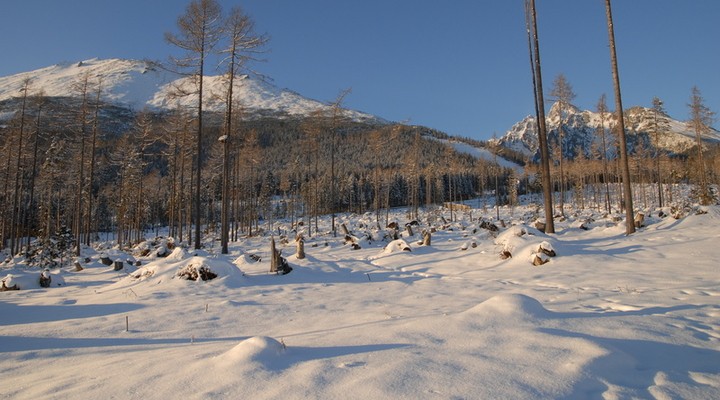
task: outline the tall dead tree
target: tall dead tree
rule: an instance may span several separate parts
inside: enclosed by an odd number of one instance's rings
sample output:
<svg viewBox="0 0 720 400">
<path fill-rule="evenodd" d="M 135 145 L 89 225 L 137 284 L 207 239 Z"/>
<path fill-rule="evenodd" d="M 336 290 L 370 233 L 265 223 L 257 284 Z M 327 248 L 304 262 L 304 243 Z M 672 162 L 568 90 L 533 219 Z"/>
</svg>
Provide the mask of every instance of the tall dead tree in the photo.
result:
<svg viewBox="0 0 720 400">
<path fill-rule="evenodd" d="M 86 156 L 85 147 L 89 108 L 88 99 L 90 88 L 90 74 L 86 72 L 80 76 L 79 80 L 75 85 L 74 89 L 81 99 L 80 107 L 77 114 L 78 122 L 78 126 L 77 130 L 79 150 L 79 166 L 75 203 L 74 229 L 73 229 L 76 240 L 75 256 L 80 256 L 81 250 L 82 237 L 81 232 L 84 228 L 83 222 L 84 210 L 83 192 L 85 180 L 85 154 Z"/>
<path fill-rule="evenodd" d="M 565 150 L 564 141 L 564 133 L 565 113 L 571 105 L 571 102 L 575 97 L 572 87 L 563 74 L 559 74 L 553 82 L 553 88 L 550 95 L 554 97 L 558 104 L 559 123 L 558 126 L 558 141 L 559 153 L 558 157 L 560 174 L 560 210 L 562 215 L 564 215 L 564 209 L 566 186 L 566 181 L 564 163 L 564 154 Z"/>
<path fill-rule="evenodd" d="M 601 157 L 603 172 L 603 178 L 605 189 L 605 203 L 607 214 L 611 213 L 611 205 L 609 185 L 608 156 L 608 151 L 605 124 L 605 115 L 607 112 L 606 97 L 604 93 L 597 102 L 597 111 L 600 117 L 600 123 L 598 127 L 600 134 L 602 147 L 600 157 Z"/>
<path fill-rule="evenodd" d="M 15 172 L 15 179 L 13 203 L 11 217 L 11 243 L 10 248 L 13 254 L 18 254 L 20 247 L 20 206 L 19 208 L 20 196 L 21 164 L 23 149 L 23 142 L 27 104 L 29 87 L 31 82 L 30 77 L 23 80 L 21 90 L 22 94 L 21 109 L 19 119 L 19 126 L 17 134 L 18 139 L 16 165 Z"/>
<path fill-rule="evenodd" d="M 171 62 L 179 71 L 194 78 L 197 85 L 197 119 L 195 192 L 194 197 L 195 238 L 194 246 L 198 250 L 201 246 L 201 185 L 203 126 L 203 82 L 206 59 L 220 38 L 221 29 L 221 8 L 216 0 L 193 0 L 188 6 L 185 13 L 178 18 L 177 23 L 180 34 L 166 33 L 165 37 L 168 42 L 186 52 L 184 58 L 177 58 L 171 57 Z"/>
<path fill-rule="evenodd" d="M 85 245 L 90 246 L 92 226 L 94 219 L 92 218 L 93 206 L 93 187 L 95 171 L 96 155 L 96 151 L 99 128 L 99 114 L 101 106 L 102 82 L 102 77 L 100 77 L 97 84 L 94 108 L 94 112 L 92 124 L 92 135 L 90 153 L 90 164 L 87 193 L 88 215 L 85 228 Z"/>
<path fill-rule="evenodd" d="M 36 183 L 38 158 L 41 126 L 42 109 L 46 101 L 44 94 L 40 93 L 34 97 L 34 103 L 36 107 L 35 128 L 33 146 L 33 153 L 31 165 L 28 201 L 27 207 L 28 211 L 26 218 L 26 224 L 29 230 L 35 220 L 36 212 L 37 208 L 35 204 L 35 189 Z M 32 235 L 28 234 L 26 238 L 26 244 L 29 249 Z"/>
<path fill-rule="evenodd" d="M 552 197 L 552 189 L 550 173 L 550 160 L 547 139 L 547 132 L 545 116 L 542 83 L 542 79 L 536 11 L 534 0 L 526 0 L 525 4 L 526 18 L 526 28 L 528 35 L 529 50 L 533 84 L 539 145 L 540 149 L 541 163 L 540 167 L 542 179 L 544 207 L 546 220 L 545 229 L 545 233 L 555 233 L 553 214 Z"/>
<path fill-rule="evenodd" d="M 663 102 L 658 97 L 654 97 L 652 101 L 653 106 L 652 109 L 653 113 L 652 126 L 652 130 L 654 137 L 654 151 L 655 171 L 658 195 L 658 206 L 663 208 L 664 204 L 663 185 L 662 187 L 663 175 L 661 169 L 661 159 L 662 155 L 659 149 L 660 147 L 660 138 L 669 130 L 669 122 L 663 106 Z"/>
<path fill-rule="evenodd" d="M 610 51 L 613 81 L 617 118 L 617 131 L 620 149 L 620 158 L 623 182 L 623 188 L 624 202 L 626 221 L 626 234 L 633 234 L 635 230 L 633 203 L 629 164 L 628 158 L 624 119 L 621 96 L 619 75 L 617 61 L 613 21 L 610 0 L 606 0 L 606 12 Z"/>
<path fill-rule="evenodd" d="M 350 93 L 350 89 L 344 89 L 338 96 L 334 102 L 330 104 L 331 110 L 332 110 L 330 131 L 331 137 L 330 149 L 331 155 L 331 164 L 330 201 L 331 223 L 333 234 L 333 236 L 337 236 L 337 232 L 335 224 L 336 214 L 336 197 L 337 190 L 336 167 L 335 156 L 336 158 L 337 135 L 339 127 L 339 123 L 342 116 L 342 104 L 346 96 Z"/>
<path fill-rule="evenodd" d="M 689 128 L 695 132 L 698 164 L 698 199 L 702 205 L 708 205 L 712 203 L 713 197 L 709 184 L 703 153 L 703 143 L 702 136 L 708 133 L 713 122 L 714 114 L 704 103 L 704 100 L 699 89 L 695 85 L 691 91 L 690 103 L 688 105 L 691 117 L 687 124 Z"/>
<path fill-rule="evenodd" d="M 233 132 L 233 113 L 234 109 L 233 98 L 233 92 L 236 75 L 245 68 L 248 61 L 257 60 L 255 56 L 269 40 L 263 35 L 257 35 L 254 31 L 254 23 L 240 8 L 236 7 L 231 10 L 223 26 L 223 32 L 228 40 L 228 47 L 220 52 L 225 55 L 228 68 L 227 76 L 228 86 L 226 97 L 225 133 L 223 137 L 223 167 L 222 190 L 221 223 L 222 228 L 221 235 L 221 254 L 228 254 L 229 229 L 230 183 L 230 158 L 229 154 L 230 136 Z"/>
</svg>

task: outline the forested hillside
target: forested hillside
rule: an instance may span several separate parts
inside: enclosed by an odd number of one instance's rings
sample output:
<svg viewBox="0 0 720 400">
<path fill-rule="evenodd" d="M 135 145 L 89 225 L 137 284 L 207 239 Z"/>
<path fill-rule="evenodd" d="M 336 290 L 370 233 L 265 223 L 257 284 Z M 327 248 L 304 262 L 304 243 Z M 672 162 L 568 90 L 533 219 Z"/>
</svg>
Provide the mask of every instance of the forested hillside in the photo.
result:
<svg viewBox="0 0 720 400">
<path fill-rule="evenodd" d="M 81 97 L 47 97 L 31 94 L 3 102 L 3 110 L 16 110 L 0 129 L 4 164 L 0 176 L 3 187 L 2 236 L 16 253 L 33 237 L 48 238 L 60 232 L 78 236 L 88 245 L 101 232 L 116 232 L 121 245 L 140 240 L 145 230 L 160 226 L 171 226 L 171 234 L 181 241 L 190 239 L 193 191 L 195 187 L 195 119 L 187 112 L 155 110 L 137 111 L 104 101 L 88 81 Z M 443 140 L 448 136 L 428 128 L 372 121 L 361 121 L 319 110 L 306 116 L 272 113 L 235 113 L 234 131 L 226 135 L 222 128 L 223 113 L 205 112 L 201 181 L 203 225 L 210 231 L 219 226 L 224 146 L 228 149 L 232 235 L 255 233 L 259 221 L 285 217 L 311 224 L 313 216 L 335 212 L 362 212 L 402 205 L 421 206 L 474 197 L 479 189 L 488 187 L 490 176 L 508 174 L 510 170 L 493 168 L 490 162 L 457 152 Z"/>
</svg>

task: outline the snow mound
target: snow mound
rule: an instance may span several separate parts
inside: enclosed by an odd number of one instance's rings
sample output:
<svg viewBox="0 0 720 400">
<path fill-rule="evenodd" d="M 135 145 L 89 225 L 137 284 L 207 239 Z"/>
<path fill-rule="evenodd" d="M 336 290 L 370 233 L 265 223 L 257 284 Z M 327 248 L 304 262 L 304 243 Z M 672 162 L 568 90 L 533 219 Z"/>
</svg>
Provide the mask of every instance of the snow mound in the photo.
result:
<svg viewBox="0 0 720 400">
<path fill-rule="evenodd" d="M 35 269 L 12 269 L 0 280 L 6 289 L 12 289 L 24 290 L 33 289 L 41 289 L 40 277 L 50 278 L 48 288 L 64 286 L 66 285 L 65 281 L 59 270 L 51 271 L 48 269 L 41 270 Z"/>
<path fill-rule="evenodd" d="M 390 242 L 383 250 L 383 254 L 388 254 L 405 251 L 410 252 L 411 250 L 410 246 L 405 241 L 401 239 L 397 239 Z"/>
<path fill-rule="evenodd" d="M 545 309 L 539 301 L 531 297 L 520 294 L 502 294 L 494 296 L 472 308 L 466 311 L 465 314 L 476 316 L 503 317 L 504 319 L 510 317 L 517 317 L 521 319 L 540 319 L 552 317 L 552 312 Z"/>
<path fill-rule="evenodd" d="M 542 249 L 548 250 L 545 254 L 551 257 L 555 255 L 553 239 L 537 229 L 523 225 L 516 225 L 502 232 L 495 240 L 495 244 L 501 247 L 500 252 L 507 252 L 511 254 L 513 259 L 520 260 L 530 260 L 530 264 L 537 254 L 543 254 Z"/>
<path fill-rule="evenodd" d="M 244 253 L 234 260 L 234 264 L 238 266 L 238 267 L 243 266 L 257 264 L 257 263 L 262 261 L 260 257 L 255 255 L 246 254 Z"/>
<path fill-rule="evenodd" d="M 183 248 L 178 246 L 173 249 L 173 250 L 166 258 L 167 261 L 180 261 L 187 258 L 189 256 L 188 255 L 187 251 Z"/>
<path fill-rule="evenodd" d="M 148 285 L 166 284 L 172 282 L 174 286 L 184 282 L 210 283 L 217 281 L 228 287 L 237 287 L 242 286 L 245 276 L 239 267 L 225 260 L 207 257 L 195 256 L 187 258 L 187 252 L 177 247 L 169 257 L 157 259 L 137 269 L 118 283 L 123 286 L 143 282 Z M 180 259 L 176 261 L 174 255 Z"/>
<path fill-rule="evenodd" d="M 272 338 L 264 336 L 255 336 L 242 341 L 231 349 L 217 357 L 217 361 L 225 367 L 248 365 L 249 364 L 259 364 L 264 367 L 268 368 L 272 367 L 285 352 L 285 345 L 282 343 Z"/>
</svg>

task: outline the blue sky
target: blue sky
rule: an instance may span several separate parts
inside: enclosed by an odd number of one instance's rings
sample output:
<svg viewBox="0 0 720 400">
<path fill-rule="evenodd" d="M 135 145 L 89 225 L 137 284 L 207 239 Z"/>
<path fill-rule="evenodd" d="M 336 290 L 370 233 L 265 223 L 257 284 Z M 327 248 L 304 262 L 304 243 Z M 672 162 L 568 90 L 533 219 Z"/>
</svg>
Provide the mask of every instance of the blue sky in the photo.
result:
<svg viewBox="0 0 720 400">
<path fill-rule="evenodd" d="M 332 101 L 343 89 L 353 89 L 344 105 L 392 120 L 432 127 L 452 134 L 484 139 L 503 134 L 515 123 L 534 111 L 522 0 L 457 0 L 444 2 L 425 0 L 220 0 L 225 10 L 239 4 L 255 21 L 257 30 L 271 36 L 265 61 L 253 67 L 274 79 L 274 83 L 320 101 Z M 176 19 L 187 8 L 187 0 L 6 0 L 0 8 L 0 77 L 64 62 L 97 58 L 165 59 L 176 50 L 164 41 L 164 32 L 176 30 Z M 660 97 L 673 118 L 687 120 L 691 86 L 698 85 L 710 109 L 720 114 L 720 0 L 614 0 L 613 9 L 624 106 L 649 106 L 654 95 Z M 607 93 L 610 109 L 614 108 L 604 4 L 604 0 L 537 0 L 544 85 L 548 94 L 553 79 L 562 72 L 572 85 L 577 96 L 574 103 L 582 109 L 594 109 L 600 94 Z"/>
</svg>

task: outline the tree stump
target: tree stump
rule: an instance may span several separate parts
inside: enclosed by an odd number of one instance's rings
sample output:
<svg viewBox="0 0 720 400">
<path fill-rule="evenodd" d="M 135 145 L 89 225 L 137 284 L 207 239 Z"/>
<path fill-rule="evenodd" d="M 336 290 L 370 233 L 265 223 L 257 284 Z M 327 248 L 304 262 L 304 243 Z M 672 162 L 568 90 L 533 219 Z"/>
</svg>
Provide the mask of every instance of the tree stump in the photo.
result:
<svg viewBox="0 0 720 400">
<path fill-rule="evenodd" d="M 292 269 L 285 258 L 281 256 L 281 251 L 276 249 L 274 238 L 275 237 L 271 237 L 271 265 L 270 272 L 274 272 L 279 275 L 287 274 L 292 271 Z"/>
<path fill-rule="evenodd" d="M 46 269 L 40 274 L 39 283 L 41 287 L 45 288 L 49 288 L 51 284 L 52 279 L 49 270 Z"/>
<path fill-rule="evenodd" d="M 549 262 L 549 258 L 543 253 L 534 253 L 532 257 L 532 264 L 535 266 L 539 266 Z"/>
<path fill-rule="evenodd" d="M 121 261 L 114 261 L 113 266 L 113 270 L 115 271 L 119 271 L 123 269 L 123 262 Z"/>
<path fill-rule="evenodd" d="M 75 260 L 74 263 L 74 267 L 75 267 L 74 271 L 77 272 L 84 270 L 79 261 L 80 260 Z"/>
<path fill-rule="evenodd" d="M 301 237 L 297 237 L 296 240 L 297 249 L 296 250 L 296 258 L 299 259 L 304 259 L 306 255 L 305 256 L 304 243 L 304 239 Z"/>
<path fill-rule="evenodd" d="M 410 224 L 406 224 L 406 230 L 408 234 L 409 238 L 410 237 L 414 236 L 414 231 L 413 233 L 412 226 Z"/>
<path fill-rule="evenodd" d="M 644 226 L 644 220 L 645 216 L 643 212 L 639 212 L 635 215 L 634 222 L 635 228 L 640 228 Z"/>
<path fill-rule="evenodd" d="M 537 250 L 537 253 L 541 253 L 546 255 L 550 257 L 555 257 L 556 253 L 554 249 L 550 243 L 546 241 L 543 241 L 539 246 Z"/>
<path fill-rule="evenodd" d="M 108 266 L 113 265 L 113 261 L 108 257 L 104 255 L 100 257 L 100 259 L 101 263 Z"/>
<path fill-rule="evenodd" d="M 275 242 L 274 237 L 271 237 L 270 249 L 271 257 L 270 268 L 270 272 L 274 272 L 277 273 L 279 264 L 279 255 L 276 249 L 276 245 Z"/>
<path fill-rule="evenodd" d="M 422 244 L 425 246 L 430 246 L 431 244 L 431 232 L 427 230 L 426 230 L 424 231 L 423 232 L 423 240 Z"/>
<path fill-rule="evenodd" d="M 341 224 L 341 228 L 342 230 L 344 235 L 346 236 L 350 235 L 350 233 L 345 223 L 343 223 Z"/>
</svg>

